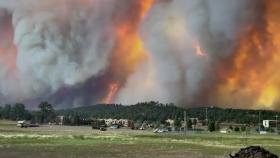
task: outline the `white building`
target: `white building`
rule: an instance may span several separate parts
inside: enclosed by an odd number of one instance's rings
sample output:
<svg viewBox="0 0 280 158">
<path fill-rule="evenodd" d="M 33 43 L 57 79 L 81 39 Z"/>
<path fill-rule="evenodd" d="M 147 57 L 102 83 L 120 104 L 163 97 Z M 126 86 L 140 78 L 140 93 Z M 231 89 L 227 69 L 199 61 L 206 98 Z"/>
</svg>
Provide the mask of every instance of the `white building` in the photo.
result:
<svg viewBox="0 0 280 158">
<path fill-rule="evenodd" d="M 230 133 L 230 130 L 226 128 L 225 129 L 221 129 L 220 132 L 220 133 L 225 134 Z"/>
<path fill-rule="evenodd" d="M 276 121 L 276 120 L 263 120 L 263 126 L 266 128 L 272 127 L 272 128 L 276 127 L 276 123 L 277 121 L 277 127 L 280 127 L 280 120 Z"/>
<path fill-rule="evenodd" d="M 109 118 L 111 119 L 98 119 L 100 120 L 104 120 L 106 125 L 109 126 L 113 125 L 114 124 L 123 125 L 121 126 L 128 127 L 129 125 L 129 120 L 127 119 L 113 119 Z"/>
</svg>

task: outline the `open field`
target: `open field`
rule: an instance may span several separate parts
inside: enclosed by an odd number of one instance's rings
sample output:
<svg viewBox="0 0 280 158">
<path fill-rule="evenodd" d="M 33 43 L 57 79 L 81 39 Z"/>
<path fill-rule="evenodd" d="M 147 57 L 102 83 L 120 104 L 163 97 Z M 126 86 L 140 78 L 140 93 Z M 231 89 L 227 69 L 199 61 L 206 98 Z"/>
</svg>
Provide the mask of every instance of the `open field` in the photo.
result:
<svg viewBox="0 0 280 158">
<path fill-rule="evenodd" d="M 0 121 L 0 157 L 3 158 L 50 158 L 48 157 L 57 158 L 88 158 L 92 157 L 97 158 L 108 158 L 110 157 L 119 158 L 183 158 L 187 157 L 194 158 L 222 158 L 232 152 L 236 151 L 241 147 L 252 145 L 260 145 L 280 156 L 280 136 L 267 135 L 265 136 L 256 135 L 234 134 L 205 133 L 175 134 L 155 134 L 150 131 L 134 131 L 126 129 L 115 130 L 111 130 L 103 132 L 91 129 L 90 127 L 78 127 L 56 126 L 42 126 L 38 128 L 23 128 L 23 129 L 15 127 L 15 122 Z"/>
</svg>

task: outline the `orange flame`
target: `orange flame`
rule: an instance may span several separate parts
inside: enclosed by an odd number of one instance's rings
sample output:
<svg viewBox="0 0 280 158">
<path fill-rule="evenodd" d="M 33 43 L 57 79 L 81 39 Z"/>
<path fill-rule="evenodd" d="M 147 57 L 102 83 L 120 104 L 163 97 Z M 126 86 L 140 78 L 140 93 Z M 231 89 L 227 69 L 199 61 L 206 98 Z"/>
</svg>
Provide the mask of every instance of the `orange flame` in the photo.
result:
<svg viewBox="0 0 280 158">
<path fill-rule="evenodd" d="M 207 55 L 206 54 L 201 46 L 198 42 L 195 42 L 194 46 L 196 51 L 196 55 L 199 56 L 203 57 Z"/>
<path fill-rule="evenodd" d="M 119 85 L 117 83 L 113 83 L 109 85 L 109 90 L 108 94 L 104 100 L 103 103 L 105 104 L 109 104 L 113 102 L 114 97 L 116 94 L 119 88 Z"/>
<path fill-rule="evenodd" d="M 14 72 L 16 69 L 16 60 L 17 52 L 16 47 L 13 43 L 13 39 L 14 33 L 12 29 L 13 28 L 12 25 L 11 19 L 8 19 L 6 23 L 2 24 L 3 25 L 0 29 L 0 62 L 4 64 L 4 65 L 9 71 L 10 72 Z"/>
<path fill-rule="evenodd" d="M 121 20 L 116 29 L 116 43 L 115 47 L 113 51 L 112 62 L 110 66 L 110 76 L 112 76 L 112 80 L 109 84 L 109 91 L 105 99 L 105 103 L 112 103 L 114 100 L 116 94 L 129 75 L 133 73 L 141 62 L 143 62 L 147 57 L 146 51 L 143 45 L 142 39 L 141 39 L 138 31 L 141 23 L 147 13 L 153 4 L 154 0 L 142 0 L 136 3 L 138 8 L 138 13 L 133 6 L 131 12 L 137 12 L 138 16 L 130 17 L 125 18 Z M 129 15 L 129 13 L 126 14 Z"/>
<path fill-rule="evenodd" d="M 141 15 L 140 13 L 142 20 L 146 15 L 148 11 L 149 11 L 152 6 L 154 2 L 154 0 L 141 0 L 140 4 L 141 2 Z"/>
<path fill-rule="evenodd" d="M 240 40 L 240 45 L 232 60 L 233 61 L 226 61 L 225 65 L 231 65 L 222 68 L 223 70 L 221 76 L 225 82 L 219 85 L 219 90 L 220 102 L 227 104 L 231 104 L 260 107 L 273 108 L 275 104 L 280 101 L 279 99 L 280 91 L 279 87 L 280 85 L 280 75 L 278 75 L 280 63 L 280 33 L 279 29 L 280 25 L 279 17 L 280 11 L 280 6 L 278 2 L 272 0 L 264 1 L 266 5 L 266 14 L 264 19 L 268 24 L 265 31 L 257 26 L 251 26 L 247 28 L 246 32 Z"/>
<path fill-rule="evenodd" d="M 264 83 L 267 81 L 266 72 L 267 72 L 265 66 L 267 65 L 267 61 L 269 61 L 271 57 L 269 54 L 264 55 L 262 51 L 262 47 L 264 47 L 264 44 L 260 44 L 259 41 L 262 38 L 260 33 L 253 28 L 248 31 L 250 32 L 240 41 L 240 46 L 237 51 L 233 58 L 233 63 L 232 67 L 225 69 L 226 76 L 225 80 L 225 84 L 220 85 L 221 91 L 220 93 L 226 95 L 222 98 L 227 102 L 238 104 L 240 105 L 245 104 L 253 105 L 257 104 L 256 98 L 258 98 L 264 87 Z"/>
</svg>

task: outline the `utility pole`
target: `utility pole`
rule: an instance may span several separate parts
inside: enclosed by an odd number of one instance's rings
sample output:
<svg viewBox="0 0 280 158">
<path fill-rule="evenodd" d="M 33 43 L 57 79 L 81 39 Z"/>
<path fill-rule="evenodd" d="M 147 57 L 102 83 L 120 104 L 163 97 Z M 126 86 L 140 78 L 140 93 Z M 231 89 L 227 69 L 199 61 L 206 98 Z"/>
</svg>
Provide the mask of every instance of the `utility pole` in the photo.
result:
<svg viewBox="0 0 280 158">
<path fill-rule="evenodd" d="M 206 106 L 206 125 L 208 125 L 208 108 Z"/>
<path fill-rule="evenodd" d="M 184 111 L 184 131 L 186 134 L 187 121 L 187 117 L 186 119 L 187 115 L 186 117 L 186 111 Z"/>
<path fill-rule="evenodd" d="M 261 130 L 261 122 L 260 118 L 261 114 L 261 111 L 259 109 L 259 134 Z"/>
<path fill-rule="evenodd" d="M 276 117 L 276 133 L 278 136 L 278 115 L 274 116 Z"/>
</svg>

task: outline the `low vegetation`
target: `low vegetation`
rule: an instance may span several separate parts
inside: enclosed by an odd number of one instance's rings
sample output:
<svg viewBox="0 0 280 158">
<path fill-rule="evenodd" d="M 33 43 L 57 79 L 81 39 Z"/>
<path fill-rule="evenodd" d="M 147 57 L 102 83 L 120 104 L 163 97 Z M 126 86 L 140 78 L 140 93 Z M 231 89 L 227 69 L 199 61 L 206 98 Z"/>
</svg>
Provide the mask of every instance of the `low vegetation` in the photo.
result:
<svg viewBox="0 0 280 158">
<path fill-rule="evenodd" d="M 226 109 L 214 107 L 202 108 L 204 107 L 192 108 L 187 108 L 187 109 L 178 107 L 173 104 L 161 104 L 160 102 L 146 102 L 128 106 L 112 104 L 108 105 L 96 105 L 92 106 L 68 109 L 54 109 L 52 105 L 47 102 L 43 102 L 39 104 L 37 109 L 33 110 L 27 110 L 24 104 L 6 105 L 2 107 L 0 105 L 0 119 L 13 120 L 28 120 L 35 123 L 47 123 L 56 121 L 56 116 L 64 116 L 64 125 L 90 125 L 92 119 L 96 118 L 101 119 L 111 118 L 114 119 L 126 119 L 134 121 L 134 123 L 140 125 L 144 122 L 157 127 L 162 125 L 167 126 L 166 121 L 168 119 L 174 120 L 174 126 L 180 128 L 184 119 L 184 111 L 186 111 L 188 120 L 187 121 L 187 128 L 192 129 L 196 125 L 198 119 L 204 126 L 208 125 L 208 131 L 220 130 L 220 123 L 229 123 L 238 124 L 238 126 L 230 127 L 230 130 L 238 132 L 241 131 L 245 132 L 247 126 L 255 127 L 259 125 L 259 119 L 265 119 L 274 120 L 276 115 L 280 115 L 280 113 L 275 111 L 235 109 Z M 268 129 L 268 132 L 275 132 L 275 129 Z M 196 118 L 191 121 L 190 118 Z M 206 116 L 206 110 L 207 112 L 207 119 Z"/>
<path fill-rule="evenodd" d="M 31 158 L 35 157 L 46 158 L 50 157 L 55 158 L 62 158 L 66 157 L 77 158 L 91 157 L 98 158 L 106 158 L 110 157 L 119 158 L 130 158 L 132 157 L 147 158 L 151 157 L 156 158 L 182 158 L 187 156 L 194 158 L 217 158 L 226 157 L 231 153 L 235 153 L 242 147 L 253 145 L 261 145 L 268 150 L 276 154 L 280 155 L 280 147 L 279 145 L 280 137 L 275 135 L 247 135 L 243 133 L 236 133 L 226 134 L 202 132 L 198 133 L 175 133 L 155 134 L 150 131 L 138 131 L 126 129 L 110 130 L 103 132 L 97 130 L 93 130 L 89 127 L 85 126 L 54 126 L 44 125 L 37 128 L 19 128 L 15 127 L 16 122 L 6 121 L 0 121 L 0 155 L 5 155 L 5 158 Z"/>
</svg>

